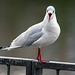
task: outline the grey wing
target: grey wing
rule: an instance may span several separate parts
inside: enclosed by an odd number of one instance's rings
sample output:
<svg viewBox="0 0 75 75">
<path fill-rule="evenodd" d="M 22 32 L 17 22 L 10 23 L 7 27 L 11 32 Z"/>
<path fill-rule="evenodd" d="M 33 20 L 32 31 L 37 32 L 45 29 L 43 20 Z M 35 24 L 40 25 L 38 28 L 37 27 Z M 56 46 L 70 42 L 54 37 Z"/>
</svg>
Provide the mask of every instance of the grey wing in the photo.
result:
<svg viewBox="0 0 75 75">
<path fill-rule="evenodd" d="M 41 37 L 43 33 L 42 32 L 38 32 L 36 33 L 35 33 L 29 36 L 26 41 L 24 45 L 25 46 L 30 46 L 31 45 Z"/>
<path fill-rule="evenodd" d="M 31 45 L 40 38 L 43 34 L 42 30 L 42 26 L 38 25 L 35 25 L 31 27 L 26 31 L 24 32 L 20 35 L 14 40 L 13 41 L 11 44 L 11 46 L 20 46 L 18 47 L 30 46 Z"/>
</svg>

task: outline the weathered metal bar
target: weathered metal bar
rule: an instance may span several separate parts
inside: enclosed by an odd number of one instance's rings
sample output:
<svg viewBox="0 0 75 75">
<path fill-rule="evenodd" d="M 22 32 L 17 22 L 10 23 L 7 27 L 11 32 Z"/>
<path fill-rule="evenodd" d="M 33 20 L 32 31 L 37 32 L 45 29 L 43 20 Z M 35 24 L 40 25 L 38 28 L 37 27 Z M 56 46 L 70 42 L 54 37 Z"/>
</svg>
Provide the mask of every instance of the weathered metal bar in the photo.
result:
<svg viewBox="0 0 75 75">
<path fill-rule="evenodd" d="M 43 68 L 37 68 L 34 64 L 34 62 L 32 62 L 32 75 L 42 75 L 42 72 Z"/>
<path fill-rule="evenodd" d="M 42 62 L 36 61 L 38 60 L 31 59 L 21 58 L 7 57 L 1 57 L 0 55 L 0 64 L 3 65 L 7 65 L 8 69 L 7 70 L 7 74 L 10 75 L 10 65 L 19 66 L 25 66 L 26 68 L 26 75 L 42 75 L 42 70 L 45 69 L 50 69 L 57 70 L 57 75 L 59 75 L 59 70 L 64 70 L 71 71 L 75 71 L 75 63 L 61 62 L 52 61 L 44 63 Z"/>
<path fill-rule="evenodd" d="M 10 65 L 7 65 L 7 75 L 10 75 Z"/>
<path fill-rule="evenodd" d="M 27 64 L 32 62 L 34 60 L 32 59 L 21 58 L 9 57 L 1 57 L 0 55 L 0 64 L 7 65 L 8 65 L 21 66 L 26 66 Z"/>
<path fill-rule="evenodd" d="M 31 71 L 32 67 L 32 63 L 33 59 L 28 59 L 20 58 L 8 57 L 0 57 L 0 64 L 5 65 L 7 65 L 7 75 L 10 75 L 10 65 L 19 66 L 23 66 L 24 67 L 25 65 L 26 69 L 26 75 L 32 75 L 32 69 Z"/>
<path fill-rule="evenodd" d="M 44 69 L 38 68 L 36 68 L 36 75 L 42 75 L 42 70 Z"/>
<path fill-rule="evenodd" d="M 34 62 L 34 66 L 37 68 L 41 68 L 50 69 L 61 70 L 74 71 L 75 71 L 75 63 L 62 62 L 58 62 L 54 61 L 46 62 L 47 63 L 37 62 L 38 61 Z"/>
<path fill-rule="evenodd" d="M 61 70 L 56 70 L 56 75 L 59 75 L 59 71 Z"/>
<path fill-rule="evenodd" d="M 32 63 L 31 62 L 27 62 L 26 65 L 26 75 L 32 75 Z"/>
</svg>

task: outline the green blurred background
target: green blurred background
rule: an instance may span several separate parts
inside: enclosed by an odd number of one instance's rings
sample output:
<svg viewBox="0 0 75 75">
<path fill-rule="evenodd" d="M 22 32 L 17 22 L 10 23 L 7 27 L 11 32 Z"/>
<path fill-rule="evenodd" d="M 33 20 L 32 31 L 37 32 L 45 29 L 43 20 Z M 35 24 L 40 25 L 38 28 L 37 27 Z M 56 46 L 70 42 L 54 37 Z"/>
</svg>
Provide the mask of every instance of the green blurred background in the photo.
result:
<svg viewBox="0 0 75 75">
<path fill-rule="evenodd" d="M 55 43 L 50 46 L 44 48 L 43 47 L 41 51 L 42 53 L 42 57 L 44 60 L 57 61 L 58 61 L 75 62 L 75 0 L 0 0 L 0 46 L 5 46 L 9 45 L 12 41 L 14 39 L 21 33 L 25 31 L 26 29 L 34 24 L 38 23 L 38 22 L 42 21 L 45 15 L 46 9 L 48 6 L 52 5 L 54 6 L 56 10 L 56 14 L 58 22 L 61 28 L 61 33 L 59 38 Z M 37 48 L 33 47 L 26 47 L 24 48 L 16 49 L 9 51 L 0 51 L 0 56 L 5 56 L 18 57 L 29 58 L 36 59 L 37 55 Z M 46 70 L 45 69 L 43 75 L 51 75 L 49 74 L 55 75 L 54 71 Z M 75 72 L 62 72 L 61 75 L 75 75 Z M 5 75 L 5 73 L 1 71 L 6 68 L 0 68 L 0 73 L 3 75 Z M 12 74 L 10 75 L 16 75 L 15 70 L 12 70 Z M 21 73 L 20 73 L 17 75 L 25 75 Z M 20 70 L 24 70 L 23 67 L 22 69 L 18 69 Z"/>
</svg>

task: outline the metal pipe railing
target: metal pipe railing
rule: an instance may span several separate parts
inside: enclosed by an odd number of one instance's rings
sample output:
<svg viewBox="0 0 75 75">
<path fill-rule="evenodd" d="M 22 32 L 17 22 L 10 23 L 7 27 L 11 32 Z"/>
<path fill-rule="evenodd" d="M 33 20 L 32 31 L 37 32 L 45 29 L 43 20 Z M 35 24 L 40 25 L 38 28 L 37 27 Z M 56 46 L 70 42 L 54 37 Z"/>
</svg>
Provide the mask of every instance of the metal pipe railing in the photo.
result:
<svg viewBox="0 0 75 75">
<path fill-rule="evenodd" d="M 38 60 L 30 59 L 22 58 L 8 57 L 4 57 L 0 56 L 0 65 L 6 65 L 7 67 L 7 75 L 10 75 L 10 70 L 12 65 L 17 66 L 21 66 L 26 67 L 26 75 L 42 75 L 42 70 L 45 69 L 51 69 L 56 70 L 56 75 L 59 75 L 60 70 L 63 70 L 66 71 L 64 70 L 69 71 L 75 71 L 75 63 L 62 62 L 50 61 L 45 63 L 37 61 Z"/>
</svg>

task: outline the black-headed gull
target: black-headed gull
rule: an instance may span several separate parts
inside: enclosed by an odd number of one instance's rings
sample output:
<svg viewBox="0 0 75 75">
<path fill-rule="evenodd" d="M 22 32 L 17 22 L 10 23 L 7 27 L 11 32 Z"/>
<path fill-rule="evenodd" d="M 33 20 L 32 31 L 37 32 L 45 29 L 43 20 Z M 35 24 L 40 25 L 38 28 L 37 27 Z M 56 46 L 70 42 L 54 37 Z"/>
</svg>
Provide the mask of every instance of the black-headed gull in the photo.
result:
<svg viewBox="0 0 75 75">
<path fill-rule="evenodd" d="M 60 34 L 60 28 L 56 18 L 55 9 L 53 6 L 48 6 L 46 10 L 46 13 L 44 18 L 43 21 L 30 27 L 24 32 L 21 34 L 15 39 L 11 42 L 10 46 L 6 47 L 0 47 L 1 50 L 10 50 L 15 48 L 19 48 L 27 46 L 34 46 L 38 47 L 38 53 L 37 60 L 43 62 L 47 62 L 41 59 L 41 55 L 40 48 L 46 46 L 50 45 L 56 41 Z"/>
</svg>

